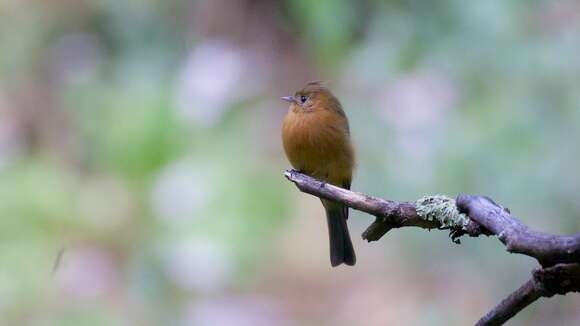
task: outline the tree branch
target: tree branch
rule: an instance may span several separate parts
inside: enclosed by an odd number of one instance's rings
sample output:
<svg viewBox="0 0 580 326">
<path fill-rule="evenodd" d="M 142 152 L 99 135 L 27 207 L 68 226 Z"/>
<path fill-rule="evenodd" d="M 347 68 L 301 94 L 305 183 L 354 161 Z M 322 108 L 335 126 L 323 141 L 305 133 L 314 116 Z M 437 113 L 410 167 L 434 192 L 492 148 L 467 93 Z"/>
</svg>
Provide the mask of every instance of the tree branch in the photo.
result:
<svg viewBox="0 0 580 326">
<path fill-rule="evenodd" d="M 391 229 L 403 227 L 418 227 L 426 229 L 450 229 L 443 227 L 437 220 L 428 220 L 418 215 L 414 204 L 409 202 L 398 202 L 374 197 L 344 189 L 318 180 L 306 175 L 293 170 L 285 171 L 285 176 L 297 186 L 300 191 L 322 198 L 340 202 L 354 209 L 376 216 L 377 218 L 373 224 L 367 228 L 362 237 L 369 242 L 378 240 Z M 452 237 L 458 237 L 464 234 L 468 234 L 471 236 L 478 236 L 482 234 L 490 235 L 487 231 L 482 229 L 478 224 L 469 222 L 464 230 L 452 230 Z"/>
<path fill-rule="evenodd" d="M 459 212 L 466 214 L 470 219 L 462 228 L 445 227 L 437 220 L 430 220 L 418 214 L 414 203 L 392 201 L 366 195 L 337 187 L 315 179 L 296 171 L 286 171 L 285 176 L 297 186 L 300 191 L 322 198 L 342 203 L 352 208 L 376 216 L 376 219 L 361 236 L 369 242 L 378 240 L 391 229 L 410 226 L 431 229 L 449 230 L 455 243 L 457 238 L 466 234 L 472 237 L 483 235 L 495 235 L 505 245 L 508 252 L 527 255 L 538 260 L 542 267 L 533 272 L 533 277 L 505 299 L 478 321 L 477 325 L 501 325 L 520 311 L 541 297 L 550 297 L 556 294 L 565 294 L 571 292 L 580 292 L 580 234 L 569 236 L 552 235 L 532 230 L 511 215 L 510 211 L 497 204 L 488 197 L 464 195 L 457 196 L 456 203 Z"/>
<path fill-rule="evenodd" d="M 553 235 L 531 230 L 516 218 L 512 216 L 508 210 L 504 209 L 492 200 L 486 197 L 463 195 L 457 197 L 457 205 L 459 210 L 469 216 L 471 220 L 476 222 L 496 235 L 501 242 L 505 245 L 508 252 L 524 254 L 536 258 L 542 266 L 549 266 L 557 263 L 576 262 L 580 262 L 580 234 L 572 236 L 561 236 Z"/>
</svg>

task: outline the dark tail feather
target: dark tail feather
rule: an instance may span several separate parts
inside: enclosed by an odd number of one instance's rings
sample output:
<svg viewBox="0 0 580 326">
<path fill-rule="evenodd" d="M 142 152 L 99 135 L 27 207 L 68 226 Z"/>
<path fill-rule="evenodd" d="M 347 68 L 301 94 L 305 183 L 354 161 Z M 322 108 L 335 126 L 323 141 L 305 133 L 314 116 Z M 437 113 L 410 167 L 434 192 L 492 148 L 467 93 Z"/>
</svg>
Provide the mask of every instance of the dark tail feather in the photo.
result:
<svg viewBox="0 0 580 326">
<path fill-rule="evenodd" d="M 353 266 L 356 262 L 356 257 L 350 237 L 347 225 L 348 209 L 346 206 L 334 203 L 324 201 L 323 203 L 326 211 L 329 234 L 330 246 L 330 253 L 331 265 L 334 267 L 344 263 Z"/>
</svg>

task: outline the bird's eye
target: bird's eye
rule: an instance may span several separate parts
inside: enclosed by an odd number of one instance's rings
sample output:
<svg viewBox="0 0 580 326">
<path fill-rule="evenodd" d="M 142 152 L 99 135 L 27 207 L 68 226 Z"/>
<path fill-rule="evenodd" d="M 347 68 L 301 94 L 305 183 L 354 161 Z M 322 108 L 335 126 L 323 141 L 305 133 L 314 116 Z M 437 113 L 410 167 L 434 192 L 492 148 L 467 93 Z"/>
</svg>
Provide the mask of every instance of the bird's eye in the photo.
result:
<svg viewBox="0 0 580 326">
<path fill-rule="evenodd" d="M 300 98 L 301 103 L 302 103 L 306 102 L 307 98 L 306 96 L 302 95 Z"/>
</svg>

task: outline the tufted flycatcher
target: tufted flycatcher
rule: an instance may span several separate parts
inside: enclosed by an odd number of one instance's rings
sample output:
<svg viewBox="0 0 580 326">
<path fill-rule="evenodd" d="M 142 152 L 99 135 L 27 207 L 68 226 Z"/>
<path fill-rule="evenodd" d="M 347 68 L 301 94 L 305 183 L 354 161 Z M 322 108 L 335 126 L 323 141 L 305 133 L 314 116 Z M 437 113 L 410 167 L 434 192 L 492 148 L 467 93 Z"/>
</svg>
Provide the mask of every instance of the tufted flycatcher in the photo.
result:
<svg viewBox="0 0 580 326">
<path fill-rule="evenodd" d="M 282 137 L 284 149 L 287 157 L 294 168 L 299 171 L 313 177 L 346 189 L 350 189 L 351 182 L 354 165 L 354 153 L 350 138 L 350 132 L 347 118 L 338 99 L 324 86 L 319 82 L 311 82 L 292 96 L 281 97 L 290 104 L 288 112 L 284 119 L 282 129 Z M 348 209 L 345 205 L 327 200 L 321 199 L 326 212 L 330 244 L 330 260 L 333 267 L 343 264 L 355 265 L 356 259 L 347 225 Z"/>
</svg>

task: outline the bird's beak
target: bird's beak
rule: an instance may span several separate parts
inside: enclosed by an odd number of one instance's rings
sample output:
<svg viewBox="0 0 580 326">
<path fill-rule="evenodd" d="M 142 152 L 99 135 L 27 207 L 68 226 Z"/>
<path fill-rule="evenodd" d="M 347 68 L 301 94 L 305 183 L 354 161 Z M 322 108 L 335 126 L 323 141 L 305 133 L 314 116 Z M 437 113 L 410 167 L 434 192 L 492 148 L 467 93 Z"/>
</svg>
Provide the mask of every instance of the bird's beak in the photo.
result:
<svg viewBox="0 0 580 326">
<path fill-rule="evenodd" d="M 293 101 L 294 103 L 294 97 L 292 96 L 285 96 L 280 98 L 285 101 L 292 103 Z"/>
</svg>

